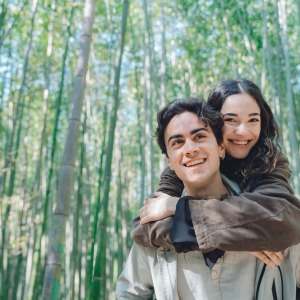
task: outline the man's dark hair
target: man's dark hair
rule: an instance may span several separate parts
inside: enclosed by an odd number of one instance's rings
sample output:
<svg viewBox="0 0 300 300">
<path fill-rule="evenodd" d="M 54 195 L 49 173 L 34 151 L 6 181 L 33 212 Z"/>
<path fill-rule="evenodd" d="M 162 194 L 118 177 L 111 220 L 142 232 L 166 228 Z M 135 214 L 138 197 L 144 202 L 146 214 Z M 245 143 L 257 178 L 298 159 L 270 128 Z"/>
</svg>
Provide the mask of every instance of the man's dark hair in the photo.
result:
<svg viewBox="0 0 300 300">
<path fill-rule="evenodd" d="M 168 158 L 164 136 L 165 130 L 167 126 L 173 117 L 182 113 L 186 112 L 190 112 L 194 113 L 198 116 L 200 120 L 204 122 L 205 126 L 210 126 L 216 138 L 218 144 L 222 143 L 222 133 L 223 119 L 220 113 L 215 111 L 203 100 L 196 98 L 191 98 L 187 99 L 176 99 L 169 103 L 157 113 L 157 120 L 158 126 L 155 133 L 156 138 L 159 146 L 163 154 L 165 154 Z"/>
</svg>

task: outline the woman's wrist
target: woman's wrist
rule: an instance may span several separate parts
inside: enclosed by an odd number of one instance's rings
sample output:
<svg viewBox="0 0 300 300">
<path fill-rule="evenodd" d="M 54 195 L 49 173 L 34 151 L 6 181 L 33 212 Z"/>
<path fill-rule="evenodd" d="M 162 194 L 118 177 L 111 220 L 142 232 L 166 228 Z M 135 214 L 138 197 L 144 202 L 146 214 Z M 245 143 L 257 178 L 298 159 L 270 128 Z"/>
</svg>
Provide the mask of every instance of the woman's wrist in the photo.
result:
<svg viewBox="0 0 300 300">
<path fill-rule="evenodd" d="M 175 214 L 176 210 L 176 206 L 178 201 L 180 198 L 178 197 L 170 197 L 168 203 L 169 201 L 168 206 L 169 217 L 170 216 L 176 215 Z"/>
</svg>

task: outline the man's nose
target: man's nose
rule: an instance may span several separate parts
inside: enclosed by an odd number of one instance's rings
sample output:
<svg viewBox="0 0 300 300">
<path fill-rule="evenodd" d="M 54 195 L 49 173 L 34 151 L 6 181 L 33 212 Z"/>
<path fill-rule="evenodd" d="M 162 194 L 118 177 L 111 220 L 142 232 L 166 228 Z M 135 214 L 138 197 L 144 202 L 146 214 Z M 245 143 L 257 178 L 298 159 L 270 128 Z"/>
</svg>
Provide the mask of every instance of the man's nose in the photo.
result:
<svg viewBox="0 0 300 300">
<path fill-rule="evenodd" d="M 198 147 L 197 143 L 193 142 L 195 141 L 190 140 L 186 140 L 186 142 L 184 146 L 184 153 L 185 155 L 189 154 L 190 155 L 194 153 L 197 153 L 199 151 L 199 147 Z"/>
</svg>

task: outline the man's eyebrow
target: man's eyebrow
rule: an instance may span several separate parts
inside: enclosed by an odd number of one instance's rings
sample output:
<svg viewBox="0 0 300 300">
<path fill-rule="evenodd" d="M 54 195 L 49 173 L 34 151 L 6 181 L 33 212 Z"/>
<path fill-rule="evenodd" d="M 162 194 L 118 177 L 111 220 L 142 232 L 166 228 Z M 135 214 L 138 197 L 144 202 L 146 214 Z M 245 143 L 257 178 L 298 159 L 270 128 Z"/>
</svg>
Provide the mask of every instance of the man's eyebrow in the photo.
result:
<svg viewBox="0 0 300 300">
<path fill-rule="evenodd" d="M 181 138 L 184 136 L 181 134 L 176 134 L 171 136 L 170 136 L 167 142 L 168 145 L 169 143 L 172 139 Z M 203 130 L 208 132 L 208 130 L 204 127 L 200 127 L 202 128 L 197 128 L 192 130 L 191 133 L 192 134 L 194 134 L 200 131 L 204 131 Z"/>
<path fill-rule="evenodd" d="M 203 130 L 208 132 L 207 128 L 203 127 L 199 128 L 197 128 L 191 131 L 191 134 L 194 134 L 200 131 L 204 131 Z"/>
<path fill-rule="evenodd" d="M 169 143 L 172 139 L 181 138 L 184 136 L 181 134 L 176 134 L 171 136 L 170 136 L 167 142 L 169 145 Z"/>
</svg>

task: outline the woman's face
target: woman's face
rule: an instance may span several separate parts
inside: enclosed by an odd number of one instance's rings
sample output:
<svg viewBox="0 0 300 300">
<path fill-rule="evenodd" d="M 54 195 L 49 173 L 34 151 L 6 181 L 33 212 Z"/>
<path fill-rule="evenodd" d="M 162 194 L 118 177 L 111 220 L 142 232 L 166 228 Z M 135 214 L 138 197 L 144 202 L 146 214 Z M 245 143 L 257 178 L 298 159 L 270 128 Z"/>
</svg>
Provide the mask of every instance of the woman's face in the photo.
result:
<svg viewBox="0 0 300 300">
<path fill-rule="evenodd" d="M 225 148 L 227 154 L 236 159 L 242 159 L 248 156 L 249 153 L 252 148 L 257 142 L 259 138 L 261 130 L 261 122 L 260 109 L 255 99 L 248 94 L 236 94 L 228 97 L 225 101 L 221 109 L 221 113 L 223 116 L 224 121 L 223 132 L 223 141 Z"/>
</svg>

